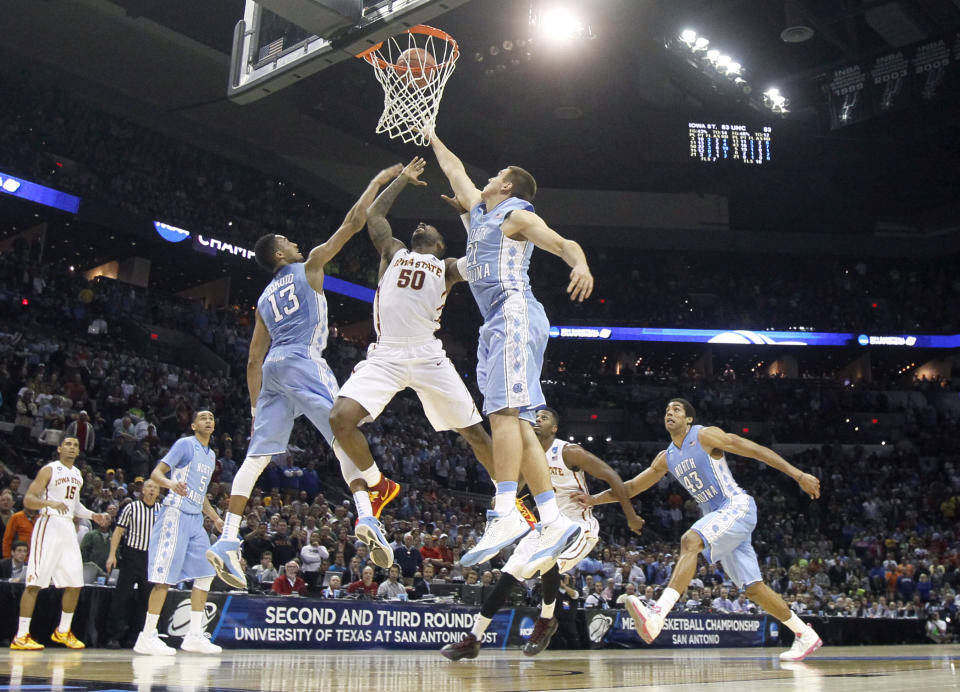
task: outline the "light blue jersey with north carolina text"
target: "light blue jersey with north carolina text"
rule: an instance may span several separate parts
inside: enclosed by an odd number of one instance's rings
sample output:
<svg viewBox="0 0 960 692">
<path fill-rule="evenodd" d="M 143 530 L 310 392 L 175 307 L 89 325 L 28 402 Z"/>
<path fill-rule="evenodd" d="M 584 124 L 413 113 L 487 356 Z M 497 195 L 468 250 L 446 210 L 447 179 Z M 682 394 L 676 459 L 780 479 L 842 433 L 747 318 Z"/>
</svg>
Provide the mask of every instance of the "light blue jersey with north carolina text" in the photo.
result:
<svg viewBox="0 0 960 692">
<path fill-rule="evenodd" d="M 698 504 L 703 514 L 718 510 L 734 497 L 746 495 L 733 478 L 724 457 L 715 460 L 701 445 L 698 436 L 703 426 L 694 424 L 688 432 L 679 448 L 672 441 L 666 451 L 669 474 L 683 485 Z"/>
<path fill-rule="evenodd" d="M 529 241 L 511 239 L 503 234 L 501 226 L 510 212 L 518 210 L 534 211 L 533 204 L 512 196 L 488 212 L 485 203 L 481 202 L 471 210 L 466 254 L 467 268 L 464 278 L 468 281 L 472 292 L 485 321 L 489 319 L 507 299 L 516 294 L 523 294 L 530 301 L 535 301 L 530 288 L 528 272 L 529 264 L 534 245 Z"/>
<path fill-rule="evenodd" d="M 179 438 L 160 461 L 171 468 L 170 477 L 175 482 L 184 482 L 188 488 L 187 496 L 182 496 L 172 490 L 168 491 L 162 506 L 176 508 L 187 514 L 197 514 L 201 512 L 208 487 L 215 468 L 215 453 L 208 447 L 203 446 L 195 436 Z"/>
<path fill-rule="evenodd" d="M 271 350 L 286 348 L 302 348 L 314 358 L 319 358 L 327 344 L 327 303 L 324 295 L 311 287 L 306 277 L 304 262 L 287 264 L 276 272 L 272 281 L 266 287 L 257 301 L 257 310 L 271 337 Z"/>
</svg>

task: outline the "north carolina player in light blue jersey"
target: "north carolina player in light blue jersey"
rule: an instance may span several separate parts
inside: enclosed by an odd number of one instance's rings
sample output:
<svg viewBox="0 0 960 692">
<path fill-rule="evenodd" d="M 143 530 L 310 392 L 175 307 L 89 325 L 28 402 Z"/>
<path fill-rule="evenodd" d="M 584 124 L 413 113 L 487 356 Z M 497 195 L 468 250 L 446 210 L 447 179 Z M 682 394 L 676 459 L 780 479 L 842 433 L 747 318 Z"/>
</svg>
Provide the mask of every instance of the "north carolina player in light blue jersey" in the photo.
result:
<svg viewBox="0 0 960 692">
<path fill-rule="evenodd" d="M 208 500 L 206 492 L 215 468 L 216 457 L 208 445 L 216 424 L 213 413 L 204 409 L 196 414 L 191 425 L 194 435 L 177 440 L 151 473 L 150 479 L 168 491 L 152 530 L 148 556 L 148 578 L 154 585 L 150 595 L 145 623 L 134 647 L 135 652 L 148 655 L 173 655 L 176 651 L 162 642 L 157 635 L 157 623 L 170 585 L 183 581 L 192 580 L 190 628 L 181 645 L 182 650 L 200 653 L 221 653 L 221 647 L 214 645 L 204 636 L 203 621 L 206 600 L 215 572 L 204 556 L 211 543 L 203 525 L 203 516 L 210 518 L 219 532 L 224 524 Z"/>
<path fill-rule="evenodd" d="M 813 499 L 820 496 L 820 482 L 815 476 L 801 471 L 770 449 L 716 427 L 695 426 L 695 409 L 687 400 L 678 398 L 669 401 L 663 421 L 672 441 L 667 449 L 659 453 L 650 467 L 626 483 L 629 494 L 635 496 L 653 486 L 668 473 L 683 485 L 700 508 L 702 516 L 682 537 L 680 555 L 667 587 L 655 605 L 647 606 L 639 597 L 628 597 L 625 605 L 635 620 L 638 634 L 649 644 L 660 634 L 666 617 L 695 575 L 698 555 L 702 552 L 710 563 L 719 562 L 727 575 L 752 600 L 791 629 L 796 635 L 791 649 L 780 654 L 783 661 L 801 661 L 823 644 L 815 631 L 792 612 L 782 597 L 763 583 L 760 568 L 751 541 L 757 518 L 755 500 L 734 481 L 726 462 L 724 451 L 758 460 L 788 475 Z M 579 495 L 577 499 L 587 506 L 616 501 L 608 490 L 595 496 Z"/>
<path fill-rule="evenodd" d="M 541 522 L 538 548 L 531 558 L 531 569 L 546 567 L 578 537 L 580 528 L 559 512 L 545 459 L 532 426 L 537 410 L 546 404 L 540 386 L 540 375 L 550 326 L 541 304 L 533 297 L 527 272 L 534 245 L 561 257 L 572 269 L 567 290 L 573 300 L 582 301 L 592 293 L 593 279 L 580 245 L 553 232 L 532 208 L 537 185 L 532 175 L 517 166 L 506 167 L 488 181 L 482 192 L 473 185 L 461 161 L 430 131 L 431 145 L 460 205 L 471 212 L 466 256 L 457 263 L 461 275 L 466 278 L 485 321 L 479 332 L 477 381 L 484 398 L 483 409 L 490 419 L 497 490 L 493 511 L 489 512 L 487 526 L 476 546 L 461 557 L 462 565 L 472 565 L 488 559 L 531 531 L 514 504 L 520 470 L 535 496 Z"/>
<path fill-rule="evenodd" d="M 242 515 L 255 483 L 274 455 L 285 452 L 295 419 L 304 414 L 322 434 L 343 464 L 352 463 L 335 442 L 329 423 L 329 415 L 339 389 L 336 378 L 322 356 L 327 340 L 327 306 L 323 291 L 324 269 L 349 239 L 364 227 L 367 211 L 380 188 L 399 174 L 403 166 L 397 164 L 378 173 L 348 213 L 339 229 L 324 243 L 315 247 L 305 259 L 295 243 L 281 235 L 269 234 L 260 238 L 255 245 L 256 261 L 274 275 L 258 300 L 248 358 L 247 373 L 253 428 L 246 458 L 234 478 L 223 534 L 207 553 L 207 558 L 224 581 L 235 588 L 246 588 L 246 578 L 240 564 L 238 532 Z M 374 562 L 383 568 L 392 564 L 392 550 L 375 517 L 366 515 L 359 507 L 356 536 L 368 544 Z M 375 465 L 358 469 L 371 489 L 386 482 Z"/>
</svg>

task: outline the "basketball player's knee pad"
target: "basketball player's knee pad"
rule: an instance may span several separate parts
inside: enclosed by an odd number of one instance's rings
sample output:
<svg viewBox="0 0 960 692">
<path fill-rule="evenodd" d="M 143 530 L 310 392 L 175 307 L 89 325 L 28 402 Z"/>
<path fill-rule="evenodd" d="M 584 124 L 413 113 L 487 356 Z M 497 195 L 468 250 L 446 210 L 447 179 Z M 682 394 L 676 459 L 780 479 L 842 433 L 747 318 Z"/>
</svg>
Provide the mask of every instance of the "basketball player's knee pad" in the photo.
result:
<svg viewBox="0 0 960 692">
<path fill-rule="evenodd" d="M 214 577 L 208 577 L 198 578 L 193 581 L 193 588 L 204 591 L 209 592 L 213 581 Z"/>
<path fill-rule="evenodd" d="M 269 463 L 271 458 L 271 455 L 260 455 L 258 456 L 248 456 L 243 462 L 240 468 L 235 475 L 231 491 L 231 495 L 237 495 L 249 498 L 257 480 Z"/>
<path fill-rule="evenodd" d="M 353 481 L 358 480 L 363 480 L 363 475 L 360 470 L 345 452 L 340 444 L 335 440 L 332 446 L 334 452 L 340 464 L 342 476 L 348 485 Z"/>
</svg>

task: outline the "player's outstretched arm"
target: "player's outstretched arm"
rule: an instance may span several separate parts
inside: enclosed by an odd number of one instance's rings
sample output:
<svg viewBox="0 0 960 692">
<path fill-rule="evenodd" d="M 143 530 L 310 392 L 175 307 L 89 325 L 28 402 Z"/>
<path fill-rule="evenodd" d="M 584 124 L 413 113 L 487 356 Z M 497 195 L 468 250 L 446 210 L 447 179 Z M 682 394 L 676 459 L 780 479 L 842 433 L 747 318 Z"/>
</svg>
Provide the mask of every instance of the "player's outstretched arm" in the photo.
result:
<svg viewBox="0 0 960 692">
<path fill-rule="evenodd" d="M 263 362 L 271 344 L 271 338 L 258 309 L 255 313 L 255 325 L 248 350 L 247 381 L 251 405 L 251 415 L 254 415 L 255 410 L 262 384 L 262 372 Z"/>
<path fill-rule="evenodd" d="M 650 467 L 628 481 L 624 483 L 629 497 L 635 497 L 644 492 L 661 480 L 668 472 L 665 452 L 660 452 Z M 619 501 L 609 489 L 595 495 L 580 493 L 574 495 L 573 499 L 585 507 L 616 502 Z"/>
<path fill-rule="evenodd" d="M 578 445 L 566 445 L 563 449 L 563 461 L 569 467 L 582 469 L 585 473 L 606 483 L 613 496 L 621 506 L 631 529 L 639 534 L 645 521 L 636 512 L 631 502 L 631 497 L 625 484 L 617 472 L 605 462 Z"/>
<path fill-rule="evenodd" d="M 457 201 L 462 208 L 469 210 L 481 201 L 481 194 L 470 179 L 461 160 L 447 148 L 445 144 L 437 137 L 435 131 L 431 130 L 429 134 L 431 146 L 437 158 L 438 163 L 453 188 Z"/>
<path fill-rule="evenodd" d="M 372 179 L 363 193 L 346 215 L 341 225 L 333 235 L 325 242 L 315 247 L 310 253 L 305 263 L 305 269 L 308 275 L 323 271 L 323 267 L 336 256 L 349 239 L 362 229 L 367 220 L 367 210 L 374 200 L 381 187 L 397 176 L 402 170 L 401 164 L 397 164 L 381 171 Z"/>
<path fill-rule="evenodd" d="M 403 248 L 404 244 L 392 236 L 392 230 L 386 216 L 401 191 L 408 185 L 424 186 L 427 184 L 419 179 L 426 165 L 425 160 L 420 157 L 415 157 L 401 172 L 377 197 L 367 211 L 367 227 L 370 238 L 381 259 L 381 275 L 385 269 L 384 262 L 388 262 L 398 250 Z"/>
<path fill-rule="evenodd" d="M 593 278 L 581 246 L 574 241 L 564 238 L 546 224 L 540 216 L 533 212 L 525 210 L 516 210 L 511 212 L 500 228 L 506 237 L 528 240 L 538 247 L 560 257 L 571 267 L 570 280 L 567 290 L 572 300 L 582 301 L 590 296 L 593 286 Z"/>
<path fill-rule="evenodd" d="M 813 499 L 820 498 L 820 482 L 815 476 L 801 471 L 771 449 L 734 434 L 728 433 L 717 427 L 706 427 L 701 429 L 698 439 L 705 450 L 718 449 L 735 454 L 756 459 L 788 475 L 800 485 L 801 489 Z"/>
</svg>

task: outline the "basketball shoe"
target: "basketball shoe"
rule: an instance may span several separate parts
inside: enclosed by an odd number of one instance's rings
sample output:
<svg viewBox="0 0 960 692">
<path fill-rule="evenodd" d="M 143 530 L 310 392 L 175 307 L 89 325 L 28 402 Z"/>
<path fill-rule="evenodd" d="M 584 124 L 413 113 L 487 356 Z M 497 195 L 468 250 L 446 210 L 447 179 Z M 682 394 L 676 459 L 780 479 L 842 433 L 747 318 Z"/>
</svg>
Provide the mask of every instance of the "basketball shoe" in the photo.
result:
<svg viewBox="0 0 960 692">
<path fill-rule="evenodd" d="M 795 636 L 794 642 L 790 649 L 781 653 L 779 657 L 781 661 L 800 662 L 822 646 L 822 640 L 812 627 L 808 625 L 803 632 Z"/>
<path fill-rule="evenodd" d="M 448 644 L 443 647 L 440 652 L 445 658 L 453 661 L 457 661 L 466 658 L 477 658 L 481 647 L 481 644 L 473 633 L 467 633 L 460 642 Z"/>
<path fill-rule="evenodd" d="M 63 632 L 56 628 L 51 637 L 51 641 L 62 645 L 72 649 L 85 649 L 85 644 L 76 638 L 72 632 L 73 631 Z"/>
<path fill-rule="evenodd" d="M 483 534 L 474 548 L 461 556 L 460 563 L 466 567 L 483 562 L 494 556 L 507 546 L 512 544 L 530 532 L 531 528 L 519 511 L 512 511 L 502 516 L 498 515 L 490 509 L 487 513 L 487 523 Z"/>
<path fill-rule="evenodd" d="M 13 639 L 9 647 L 13 650 L 28 650 L 26 651 L 42 650 L 45 648 L 43 644 L 41 644 L 32 639 L 31 635 L 28 633 L 23 636 Z"/>
<path fill-rule="evenodd" d="M 578 538 L 582 531 L 578 525 L 562 514 L 547 526 L 542 525 L 536 551 L 530 559 L 527 565 L 527 571 L 533 573 L 542 572 L 549 568 L 559 555 L 572 545 Z"/>
<path fill-rule="evenodd" d="M 655 604 L 648 606 L 637 596 L 628 596 L 625 601 L 626 608 L 634 620 L 636 631 L 645 643 L 652 644 L 660 633 L 663 625 L 664 619 L 659 606 Z"/>
<path fill-rule="evenodd" d="M 240 563 L 239 553 L 240 541 L 236 540 L 227 540 L 221 537 L 205 552 L 206 558 L 215 569 L 219 577 L 227 584 L 236 589 L 246 589 L 246 577 Z"/>
<path fill-rule="evenodd" d="M 401 486 L 381 473 L 381 479 L 379 483 L 368 491 L 374 518 L 379 519 L 383 508 L 399 495 Z"/>
<path fill-rule="evenodd" d="M 527 656 L 532 656 L 536 655 L 548 647 L 553 635 L 557 632 L 559 625 L 557 617 L 548 618 L 539 617 L 536 622 L 532 633 L 522 650 L 523 654 Z"/>
<path fill-rule="evenodd" d="M 134 652 L 138 654 L 158 656 L 172 656 L 176 654 L 176 650 L 162 642 L 157 634 L 148 635 L 142 632 L 138 636 L 137 640 L 133 648 Z"/>
<path fill-rule="evenodd" d="M 218 654 L 223 652 L 221 647 L 212 643 L 207 635 L 203 634 L 188 634 L 183 639 L 180 648 L 184 651 L 196 653 L 211 654 Z"/>
<path fill-rule="evenodd" d="M 371 561 L 376 565 L 387 570 L 394 562 L 394 555 L 392 547 L 383 532 L 382 524 L 375 517 L 363 517 L 357 520 L 355 528 L 355 535 L 368 546 Z"/>
</svg>

